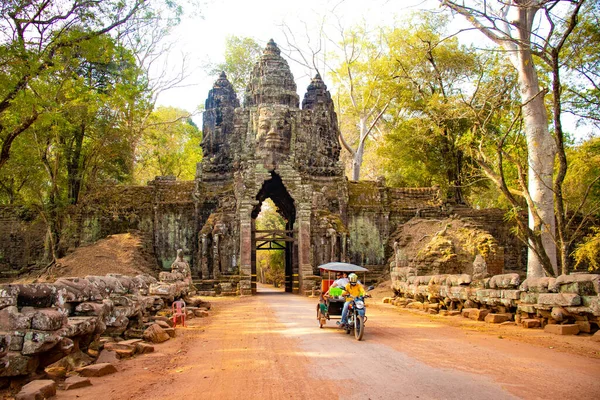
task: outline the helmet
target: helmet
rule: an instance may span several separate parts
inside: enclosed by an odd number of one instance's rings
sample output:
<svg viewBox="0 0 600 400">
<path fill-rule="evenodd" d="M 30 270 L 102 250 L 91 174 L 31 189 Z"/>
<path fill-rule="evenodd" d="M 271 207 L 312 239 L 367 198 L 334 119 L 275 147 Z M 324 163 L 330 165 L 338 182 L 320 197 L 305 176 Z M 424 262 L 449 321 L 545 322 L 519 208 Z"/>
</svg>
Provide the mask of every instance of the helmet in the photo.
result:
<svg viewBox="0 0 600 400">
<path fill-rule="evenodd" d="M 348 277 L 349 281 L 351 285 L 355 285 L 358 281 L 358 277 L 355 273 L 351 273 Z"/>
</svg>

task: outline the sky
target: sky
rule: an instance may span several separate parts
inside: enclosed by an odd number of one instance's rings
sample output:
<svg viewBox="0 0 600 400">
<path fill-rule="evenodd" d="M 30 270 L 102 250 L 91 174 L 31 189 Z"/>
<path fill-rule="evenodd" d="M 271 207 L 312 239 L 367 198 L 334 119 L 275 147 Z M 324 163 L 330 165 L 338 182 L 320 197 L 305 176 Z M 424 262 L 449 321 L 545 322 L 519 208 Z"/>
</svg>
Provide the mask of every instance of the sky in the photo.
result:
<svg viewBox="0 0 600 400">
<path fill-rule="evenodd" d="M 199 106 L 203 104 L 217 77 L 207 75 L 207 65 L 224 62 L 225 42 L 228 35 L 252 38 L 264 46 L 271 38 L 282 47 L 287 43 L 282 27 L 283 23 L 296 35 L 297 43 L 305 43 L 306 31 L 311 32 L 314 40 L 322 19 L 325 18 L 329 26 L 340 24 L 347 28 L 367 20 L 369 27 L 382 26 L 391 26 L 411 14 L 424 10 L 441 10 L 437 0 L 249 0 L 195 0 L 205 3 L 197 9 L 186 11 L 183 18 L 168 39 L 174 44 L 164 64 L 157 64 L 161 70 L 154 73 L 181 71 L 182 60 L 185 59 L 185 69 L 188 76 L 179 87 L 161 93 L 157 100 L 157 105 L 178 107 L 194 113 L 193 120 L 200 127 L 202 123 L 201 113 L 197 112 Z M 302 100 L 310 79 L 307 70 L 292 60 L 287 59 L 296 81 L 299 95 Z M 458 36 L 459 40 L 482 48 L 491 46 L 491 42 L 479 32 L 471 30 Z M 587 128 L 575 129 L 575 117 L 563 113 L 563 124 L 574 133 L 578 141 L 591 135 Z M 452 20 L 449 30 L 454 31 L 471 27 L 460 15 Z M 328 84 L 326 73 L 323 80 Z"/>
<path fill-rule="evenodd" d="M 169 56 L 167 70 L 180 71 L 181 61 L 185 57 L 189 76 L 182 84 L 183 87 L 172 89 L 161 94 L 158 99 L 158 105 L 173 106 L 192 112 L 204 102 L 216 78 L 207 75 L 205 66 L 209 63 L 223 63 L 226 36 L 231 35 L 254 38 L 260 45 L 265 45 L 271 37 L 279 45 L 285 45 L 286 41 L 281 25 L 285 23 L 296 34 L 298 39 L 305 37 L 306 25 L 310 32 L 315 32 L 323 15 L 328 15 L 328 21 L 337 23 L 332 16 L 331 10 L 347 28 L 366 19 L 371 27 L 381 24 L 391 25 L 398 19 L 411 12 L 426 8 L 437 8 L 439 3 L 434 0 L 308 0 L 298 1 L 278 0 L 210 0 L 200 11 L 201 16 L 186 13 L 181 23 L 174 31 L 169 39 L 176 43 Z M 292 61 L 288 60 L 297 84 L 301 99 L 310 81 L 305 69 Z M 199 116 L 194 120 L 201 120 Z"/>
</svg>

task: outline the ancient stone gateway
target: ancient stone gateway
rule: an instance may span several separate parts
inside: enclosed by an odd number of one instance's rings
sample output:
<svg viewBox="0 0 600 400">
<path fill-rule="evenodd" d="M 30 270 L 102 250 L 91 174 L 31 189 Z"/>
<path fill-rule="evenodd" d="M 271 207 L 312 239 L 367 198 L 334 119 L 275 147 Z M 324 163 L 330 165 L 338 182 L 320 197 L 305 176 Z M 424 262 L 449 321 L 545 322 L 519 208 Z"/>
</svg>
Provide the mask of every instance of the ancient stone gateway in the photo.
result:
<svg viewBox="0 0 600 400">
<path fill-rule="evenodd" d="M 311 240 L 319 231 L 328 248 L 326 261 L 345 259 L 347 231 L 345 217 L 348 200 L 347 185 L 342 165 L 339 160 L 340 150 L 337 121 L 331 97 L 319 74 L 312 81 L 300 106 L 295 83 L 287 63 L 281 56 L 277 45 L 271 40 L 254 68 L 244 96 L 244 106 L 240 107 L 237 97 L 225 74 L 221 74 L 208 96 L 203 126 L 203 161 L 198 166 L 196 194 L 197 198 L 198 248 L 195 274 L 200 278 L 199 285 L 209 288 L 212 283 L 219 281 L 222 288 L 234 290 L 239 282 L 240 294 L 254 293 L 256 276 L 256 242 L 267 239 L 263 232 L 256 233 L 255 220 L 265 199 L 271 198 L 286 221 L 286 230 L 275 237 L 285 240 L 286 291 L 295 293 L 314 284 L 314 257 Z M 231 288 L 221 282 L 230 278 Z"/>
</svg>

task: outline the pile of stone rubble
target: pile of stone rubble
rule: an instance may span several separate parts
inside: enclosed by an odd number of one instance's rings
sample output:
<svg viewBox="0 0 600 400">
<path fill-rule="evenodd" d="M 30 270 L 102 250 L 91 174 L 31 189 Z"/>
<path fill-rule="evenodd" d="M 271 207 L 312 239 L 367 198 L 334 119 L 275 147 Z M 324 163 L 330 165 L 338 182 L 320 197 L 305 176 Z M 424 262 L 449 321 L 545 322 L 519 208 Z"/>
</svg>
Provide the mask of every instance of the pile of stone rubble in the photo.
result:
<svg viewBox="0 0 600 400">
<path fill-rule="evenodd" d="M 175 299 L 184 298 L 188 304 L 187 318 L 206 316 L 210 305 L 197 297 L 189 297 L 194 293 L 188 266 L 180 256 L 172 267 L 172 272 L 161 272 L 158 280 L 148 275 L 140 275 L 133 277 L 114 274 L 59 279 L 53 283 L 13 284 L 0 285 L 0 384 L 4 386 L 16 381 L 23 383 L 35 377 L 51 377 L 60 382 L 71 371 L 78 370 L 80 376 L 85 376 L 84 368 L 104 370 L 96 365 L 109 364 L 111 360 L 154 351 L 150 343 L 160 343 L 174 336 L 173 322 L 167 317 L 170 305 Z M 23 389 L 43 393 L 43 385 L 34 381 Z M 72 388 L 66 380 L 64 384 L 67 388 Z M 71 381 L 77 380 L 75 376 L 70 376 Z"/>
<path fill-rule="evenodd" d="M 460 315 L 476 320 L 494 323 L 515 323 L 527 328 L 541 327 L 550 333 L 564 334 L 593 333 L 598 331 L 600 321 L 600 274 L 583 274 L 562 275 L 556 278 L 527 278 L 522 283 L 518 274 L 510 274 L 496 275 L 489 278 L 474 280 L 467 274 L 449 275 L 416 276 L 416 269 L 410 267 L 392 268 L 392 288 L 395 293 L 395 298 L 385 298 L 384 302 L 408 308 L 422 310 L 432 314 L 451 315 Z M 600 341 L 600 334 L 595 334 L 592 339 Z"/>
</svg>

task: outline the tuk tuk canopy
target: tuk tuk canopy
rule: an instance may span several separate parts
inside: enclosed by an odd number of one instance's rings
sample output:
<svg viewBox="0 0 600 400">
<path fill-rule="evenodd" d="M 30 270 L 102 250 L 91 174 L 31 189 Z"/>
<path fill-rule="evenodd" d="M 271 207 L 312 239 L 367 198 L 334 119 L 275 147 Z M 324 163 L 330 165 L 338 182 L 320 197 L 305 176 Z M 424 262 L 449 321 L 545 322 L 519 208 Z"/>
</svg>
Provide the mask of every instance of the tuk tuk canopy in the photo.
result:
<svg viewBox="0 0 600 400">
<path fill-rule="evenodd" d="M 332 262 L 320 265 L 319 268 L 326 271 L 341 272 L 368 272 L 368 269 L 360 266 L 348 263 L 338 262 Z"/>
</svg>

